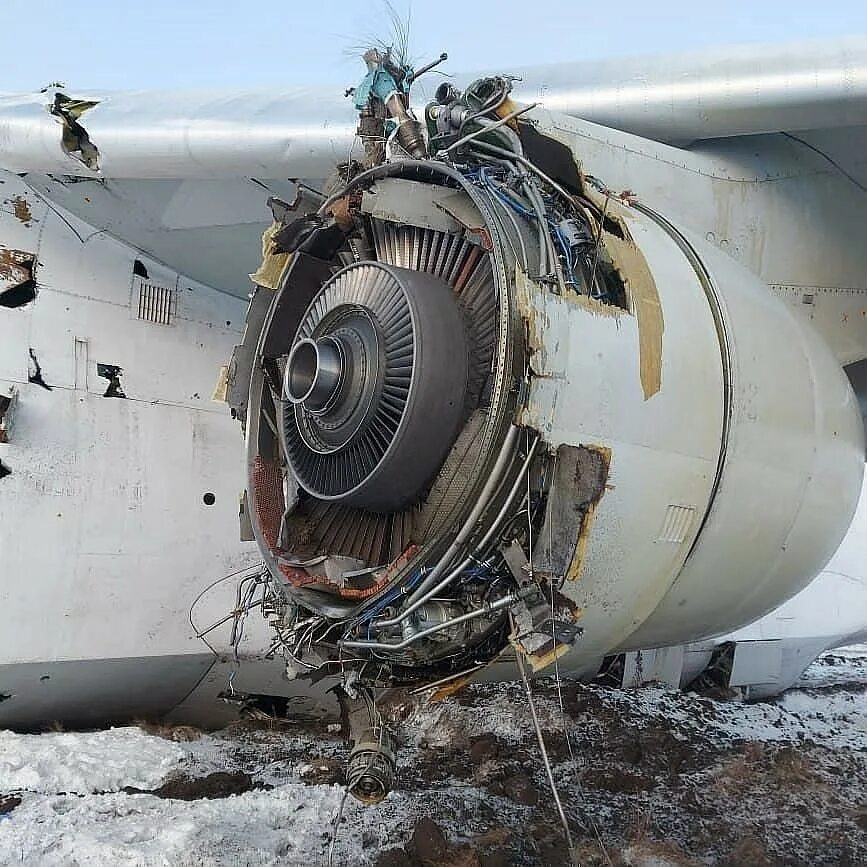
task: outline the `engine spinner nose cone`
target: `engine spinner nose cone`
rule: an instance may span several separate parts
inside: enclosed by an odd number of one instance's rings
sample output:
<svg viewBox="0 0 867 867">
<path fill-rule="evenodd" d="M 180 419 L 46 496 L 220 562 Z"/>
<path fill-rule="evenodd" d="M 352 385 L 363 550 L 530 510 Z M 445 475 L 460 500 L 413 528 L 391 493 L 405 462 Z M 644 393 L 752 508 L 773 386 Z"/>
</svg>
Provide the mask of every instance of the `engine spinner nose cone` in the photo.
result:
<svg viewBox="0 0 867 867">
<path fill-rule="evenodd" d="M 287 362 L 284 380 L 284 395 L 292 404 L 302 404 L 309 412 L 320 413 L 327 410 L 337 393 L 343 377 L 344 359 L 338 341 L 328 336 L 317 340 L 305 338 L 297 342 L 291 351 Z"/>
</svg>

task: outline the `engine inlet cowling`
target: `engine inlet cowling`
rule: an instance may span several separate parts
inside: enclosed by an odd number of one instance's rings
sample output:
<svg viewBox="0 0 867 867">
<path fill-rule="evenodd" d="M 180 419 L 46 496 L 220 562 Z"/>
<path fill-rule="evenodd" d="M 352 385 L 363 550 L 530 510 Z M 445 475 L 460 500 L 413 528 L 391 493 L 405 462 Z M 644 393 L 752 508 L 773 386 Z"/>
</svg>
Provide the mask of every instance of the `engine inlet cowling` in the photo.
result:
<svg viewBox="0 0 867 867">
<path fill-rule="evenodd" d="M 325 283 L 304 313 L 290 349 L 283 378 L 284 410 L 281 424 L 286 454 L 298 484 L 314 497 L 379 512 L 394 511 L 415 502 L 440 467 L 457 434 L 464 410 L 467 389 L 468 357 L 466 329 L 452 289 L 438 276 L 369 261 L 347 266 Z"/>
</svg>

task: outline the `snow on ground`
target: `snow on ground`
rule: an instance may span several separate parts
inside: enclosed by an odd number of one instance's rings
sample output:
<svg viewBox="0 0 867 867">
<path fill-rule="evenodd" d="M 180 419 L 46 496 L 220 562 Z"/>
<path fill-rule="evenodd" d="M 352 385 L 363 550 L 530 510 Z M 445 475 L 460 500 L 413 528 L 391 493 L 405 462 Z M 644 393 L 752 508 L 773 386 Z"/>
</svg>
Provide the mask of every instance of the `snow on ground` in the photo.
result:
<svg viewBox="0 0 867 867">
<path fill-rule="evenodd" d="M 718 701 L 652 687 L 633 692 L 543 679 L 533 686 L 557 784 L 570 822 L 579 862 L 592 865 L 867 864 L 867 646 L 826 654 L 809 669 L 797 687 L 774 701 L 751 704 Z M 180 743 L 165 736 L 184 732 L 127 727 L 88 733 L 60 732 L 26 736 L 0 731 L 0 865 L 311 865 L 327 863 L 333 821 L 341 799 L 347 745 L 322 725 L 246 723 Z M 470 867 L 568 863 L 568 851 L 553 807 L 521 684 L 478 684 L 441 703 L 406 702 L 388 707 L 400 742 L 398 786 L 380 807 L 364 808 L 348 798 L 336 842 L 335 865 L 461 864 Z"/>
<path fill-rule="evenodd" d="M 31 792 L 54 793 L 60 792 L 81 794 L 116 790 L 124 786 L 150 788 L 159 785 L 183 758 L 185 751 L 179 744 L 150 736 L 136 726 L 87 733 L 67 732 L 49 732 L 38 736 L 17 734 L 0 729 L 0 787 L 7 791 L 27 790 Z"/>
<path fill-rule="evenodd" d="M 36 865 L 175 865 L 306 864 L 315 863 L 341 795 L 338 786 L 308 788 L 302 785 L 286 785 L 270 791 L 253 791 L 223 799 L 202 799 L 188 802 L 163 799 L 149 795 L 104 794 L 83 798 L 47 796 L 25 798 L 9 819 L 0 825 L 0 863 Z"/>
</svg>

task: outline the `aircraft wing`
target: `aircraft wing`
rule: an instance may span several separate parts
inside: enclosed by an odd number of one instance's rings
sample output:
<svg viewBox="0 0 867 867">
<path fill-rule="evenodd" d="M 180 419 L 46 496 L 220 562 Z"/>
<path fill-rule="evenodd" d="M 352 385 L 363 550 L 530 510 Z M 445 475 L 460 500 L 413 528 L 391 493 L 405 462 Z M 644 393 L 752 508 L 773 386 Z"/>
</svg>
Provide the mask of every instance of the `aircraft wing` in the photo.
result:
<svg viewBox="0 0 867 867">
<path fill-rule="evenodd" d="M 858 249 L 867 181 L 867 37 L 856 37 L 772 46 L 750 46 L 690 54 L 517 68 L 516 99 L 538 102 L 553 115 L 582 117 L 583 144 L 620 152 L 623 182 L 652 206 L 674 214 L 744 262 L 795 306 L 802 305 L 845 364 L 867 356 L 867 319 L 860 314 L 866 281 Z M 245 296 L 259 256 L 257 238 L 270 220 L 266 195 L 286 196 L 287 179 L 302 179 L 318 186 L 337 164 L 362 153 L 352 101 L 333 88 L 219 92 L 188 91 L 82 92 L 50 90 L 36 94 L 0 97 L 0 169 L 26 175 L 36 194 L 193 277 L 228 292 Z M 682 197 L 669 175 L 654 175 L 654 166 L 674 166 L 712 179 L 711 202 L 706 190 Z M 739 225 L 733 226 L 733 195 L 723 188 L 737 186 L 756 200 L 738 210 Z M 803 261 L 804 238 L 826 251 L 820 267 Z M 636 179 L 635 153 L 647 162 Z M 611 171 L 603 180 L 612 186 L 622 180 Z M 423 79 L 416 89 L 416 102 L 424 103 Z M 784 220 L 792 223 L 785 238 L 777 230 Z"/>
<path fill-rule="evenodd" d="M 347 158 L 355 136 L 356 120 L 351 102 L 335 88 L 295 89 L 269 91 L 142 91 L 106 93 L 65 93 L 54 90 L 29 95 L 0 97 L 0 168 L 15 172 L 63 173 L 105 178 L 315 177 L 328 164 Z M 571 115 L 660 142 L 681 146 L 700 140 L 768 133 L 837 130 L 863 125 L 867 110 L 867 36 L 780 45 L 752 45 L 700 53 L 536 66 L 510 70 L 520 77 L 513 95 L 519 100 L 537 102 L 550 111 Z"/>
</svg>

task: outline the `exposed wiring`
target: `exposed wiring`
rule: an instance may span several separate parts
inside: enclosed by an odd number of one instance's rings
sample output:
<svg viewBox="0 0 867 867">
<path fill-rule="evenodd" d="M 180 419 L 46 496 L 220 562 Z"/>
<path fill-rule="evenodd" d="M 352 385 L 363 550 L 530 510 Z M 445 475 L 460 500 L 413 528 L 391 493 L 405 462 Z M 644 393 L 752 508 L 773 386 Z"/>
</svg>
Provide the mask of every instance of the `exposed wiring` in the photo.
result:
<svg viewBox="0 0 867 867">
<path fill-rule="evenodd" d="M 245 566 L 212 582 L 203 589 L 194 600 L 191 605 L 188 614 L 189 621 L 195 636 L 203 640 L 215 657 L 219 658 L 219 654 L 213 647 L 203 636 L 231 617 L 233 613 L 231 613 L 218 624 L 216 624 L 201 632 L 193 619 L 193 613 L 197 605 L 204 595 L 214 587 L 223 582 L 254 568 L 260 572 L 264 565 L 261 561 L 257 563 Z"/>
</svg>

